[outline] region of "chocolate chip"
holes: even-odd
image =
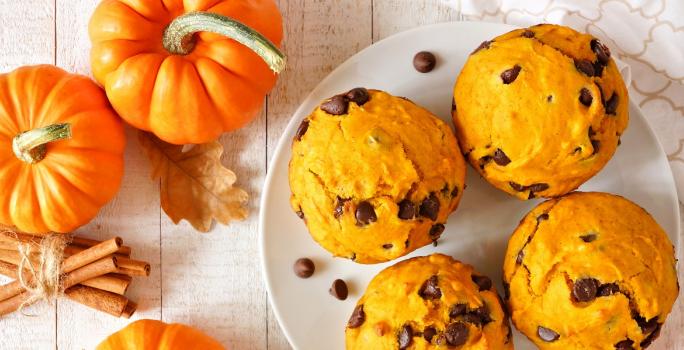
[[[619,99],[618,95],[614,92],[613,93],[610,98],[606,101],[605,108],[605,113],[611,115],[616,115]]]
[[[300,208],[300,210],[296,212],[296,214],[300,219],[304,219],[305,217],[305,216],[302,210]]]
[[[432,221],[437,220],[438,214],[439,214],[440,204],[439,200],[435,194],[431,193],[428,197],[424,199],[420,206],[419,210],[419,214],[424,217],[430,218]]]
[[[464,321],[478,325],[485,325],[492,321],[489,314],[489,310],[486,305],[482,305],[482,306],[478,308],[467,313],[464,317]]]
[[[630,339],[625,339],[627,340],[623,340],[615,344],[614,346],[616,350],[634,350],[633,344],[635,343]]]
[[[368,100],[369,102],[370,96],[368,90],[364,88],[360,87],[352,89],[348,93],[347,91],[346,97],[349,101],[354,102],[358,105],[360,106],[364,105]]]
[[[522,37],[529,38],[533,38],[535,35],[536,34],[532,31],[528,29],[527,29],[523,31],[522,36]]]
[[[454,98],[452,97],[451,111],[453,112],[456,111],[457,107],[456,103]]]
[[[594,76],[594,68],[591,62],[591,61],[584,59],[579,60],[575,59],[574,62],[575,66],[577,70],[590,77]]]
[[[393,244],[389,243],[391,244],[384,244],[381,246],[385,249],[389,249],[393,248]]]
[[[600,62],[598,60],[594,62],[593,61],[592,65],[594,69],[594,76],[599,77],[601,77],[602,76],[605,65],[604,65]]]
[[[309,126],[309,121],[308,119],[304,119],[301,123],[297,130],[295,138],[298,141],[300,141],[307,131]]]
[[[347,113],[349,100],[344,96],[340,95],[336,95],[327,101],[323,103],[320,107],[320,109],[329,114],[334,115],[342,115]]]
[[[468,328],[464,323],[460,322],[454,322],[449,324],[446,328],[444,332],[448,345],[455,346],[459,346],[465,344],[468,338],[468,332],[469,334]]]
[[[504,84],[509,84],[516,80],[521,69],[520,65],[515,65],[513,68],[503,71],[500,76]]]
[[[590,46],[593,52],[596,54],[598,61],[604,65],[607,65],[609,61],[610,57],[610,51],[608,47],[603,44],[597,39],[593,39],[590,43]]]
[[[489,48],[492,42],[493,41],[485,41],[481,43],[471,54],[472,55],[480,51],[480,50],[487,49]]]
[[[313,261],[308,258],[301,258],[297,260],[293,266],[293,269],[296,275],[301,278],[308,278],[314,274],[315,268]]]
[[[511,181],[509,184],[513,190],[514,189],[516,191],[521,192],[525,191],[525,186],[523,186],[517,183]]]
[[[484,276],[472,275],[471,278],[474,283],[479,287],[479,291],[490,290],[492,287],[492,282],[490,278],[486,276]]]
[[[356,259],[356,253],[352,253],[350,257],[348,258],[352,261],[355,261]]]
[[[445,226],[442,224],[439,223],[432,226],[429,232],[430,237],[435,238],[439,238],[439,237],[443,232],[445,230]]]
[[[451,192],[451,197],[454,198],[452,197],[457,197],[459,193],[459,189],[456,185]]]
[[[511,161],[507,155],[500,149],[497,148],[497,149],[494,154],[493,159],[495,163],[501,166],[503,166],[508,165]]]
[[[600,141],[598,140],[590,140],[590,141],[592,145],[593,150],[593,154],[599,153],[598,152],[600,148]]]
[[[376,221],[377,221],[377,217],[373,207],[370,203],[366,201],[361,201],[357,206],[356,210],[355,215],[357,222],[357,226],[364,226]]]
[[[656,329],[658,327],[657,318],[658,317],[654,317],[647,321],[646,319],[635,312],[634,311],[632,316],[635,320],[641,329],[643,334],[649,334],[656,330]]]
[[[334,217],[337,218],[338,218],[343,215],[344,211],[344,206],[345,202],[349,201],[348,199],[344,199],[338,196],[337,199],[337,203],[335,208],[333,212]]]
[[[399,349],[402,350],[406,349],[411,345],[413,336],[413,331],[410,325],[406,324],[404,325],[403,325],[398,335],[398,337]]]
[[[425,328],[423,332],[423,336],[425,340],[429,343],[431,342],[433,338],[437,333],[436,329],[432,326],[428,326],[430,327]]]
[[[537,218],[537,222],[539,222],[544,221],[549,219],[549,215],[548,213],[544,213],[540,215]]]
[[[425,51],[421,51],[416,54],[413,59],[413,65],[415,69],[419,72],[423,73],[427,73],[433,70],[436,64],[436,57],[431,52]]]
[[[522,264],[524,257],[524,251],[521,249],[518,253],[516,257],[516,263],[518,264]]]
[[[579,302],[587,302],[591,301],[595,299],[598,291],[599,282],[593,278],[584,278],[578,280],[574,282],[572,293],[575,300]]]
[[[538,326],[538,328],[537,333],[540,339],[547,342],[553,342],[559,339],[560,335],[551,329],[540,326]]]
[[[549,185],[545,183],[537,183],[527,186],[527,189],[529,189],[531,193],[532,192],[541,192],[547,190],[549,187]]]
[[[596,133],[591,126],[590,126],[588,130],[588,135],[590,138],[594,136],[595,134],[596,136]]]
[[[332,284],[331,288],[329,289],[329,293],[333,296],[339,300],[346,300],[346,299],[348,295],[348,288],[346,284],[343,280],[339,279],[336,279]]]
[[[404,241],[405,248],[408,248],[410,244],[409,239],[406,239],[405,243]]]
[[[546,101],[550,103],[551,101],[552,103],[553,97],[552,95],[548,95],[546,100],[548,100]]]
[[[585,235],[580,236],[580,237],[584,242],[589,243],[594,241],[597,237],[598,236],[594,233],[590,233]]]
[[[364,306],[365,305],[361,304],[356,306],[348,322],[348,327],[351,328],[357,328],[362,325],[365,321],[365,313],[363,309]]]
[[[658,324],[657,325],[654,331],[647,336],[640,344],[643,350],[644,349],[651,345],[654,340],[658,338],[660,334],[661,326],[662,325]]]
[[[398,217],[401,219],[406,220],[410,220],[414,218],[416,213],[416,211],[415,204],[410,201],[411,200],[405,199],[398,204],[399,209],[398,210]]]
[[[451,318],[455,318],[462,315],[466,314],[467,308],[467,304],[456,304],[451,307],[449,314],[450,319]]]
[[[505,281],[503,281],[504,297],[507,301],[510,297],[510,284]],[[506,308],[503,309],[506,310]]]
[[[481,170],[484,170],[484,168],[488,162],[489,163],[492,159],[492,156],[488,155],[481,157],[478,162],[479,162],[479,166]]]
[[[580,95],[579,100],[583,105],[588,107],[592,105],[593,98],[590,91],[586,88],[582,88],[580,92]]]
[[[609,296],[611,295],[619,292],[619,287],[617,284],[613,283],[606,283],[608,284],[603,284],[599,286],[597,294],[598,297],[602,297]]]
[[[438,285],[438,277],[435,275],[433,275],[423,283],[419,290],[418,294],[425,300],[433,300],[441,298],[442,293]]]

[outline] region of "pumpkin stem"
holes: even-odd
[[[198,32],[210,32],[226,36],[248,47],[262,58],[275,73],[281,72],[285,67],[285,56],[271,41],[253,29],[233,19],[216,13],[200,12],[189,12],[174,19],[165,30],[163,36],[163,46],[169,53],[177,55],[187,55],[193,51],[196,41],[194,34]]]
[[[71,138],[71,129],[70,124],[66,123],[56,124],[34,129],[20,133],[14,137],[12,145],[15,155],[21,160],[30,164],[38,162],[45,158],[48,143],[60,140]]]

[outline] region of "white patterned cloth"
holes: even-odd
[[[684,0],[475,0],[443,0],[459,11],[465,19],[492,22],[502,22],[522,26],[527,26],[543,22],[561,24],[592,34],[610,47],[611,53],[629,66],[631,70],[630,98],[641,108],[664,148],[671,166],[677,186],[680,203],[684,202]],[[622,70],[627,79],[629,75]]]

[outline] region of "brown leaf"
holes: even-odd
[[[144,132],[139,132],[139,141],[152,166],[152,179],[161,179],[161,187],[160,192],[162,208],[175,224],[184,219],[191,223],[196,230],[207,233],[211,228],[214,219],[223,224],[227,224],[234,220],[244,220],[248,215],[248,211],[245,207],[249,196],[244,190],[233,186],[236,180],[236,176],[234,172],[222,166],[220,159],[223,149],[222,145],[218,142],[197,145],[183,153],[183,146],[169,144],[160,140],[152,134]]]

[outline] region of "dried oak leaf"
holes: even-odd
[[[152,166],[152,178],[161,180],[160,196],[162,208],[175,224],[184,218],[197,230],[201,232],[208,232],[211,228],[214,219],[223,224],[227,224],[234,220],[244,220],[248,215],[248,211],[245,207],[249,195],[243,190],[233,186],[236,180],[236,176],[234,172],[222,166],[220,159],[223,149],[222,145],[218,142],[197,145],[183,153],[183,146],[169,144],[146,132],[139,132],[139,141]]]

